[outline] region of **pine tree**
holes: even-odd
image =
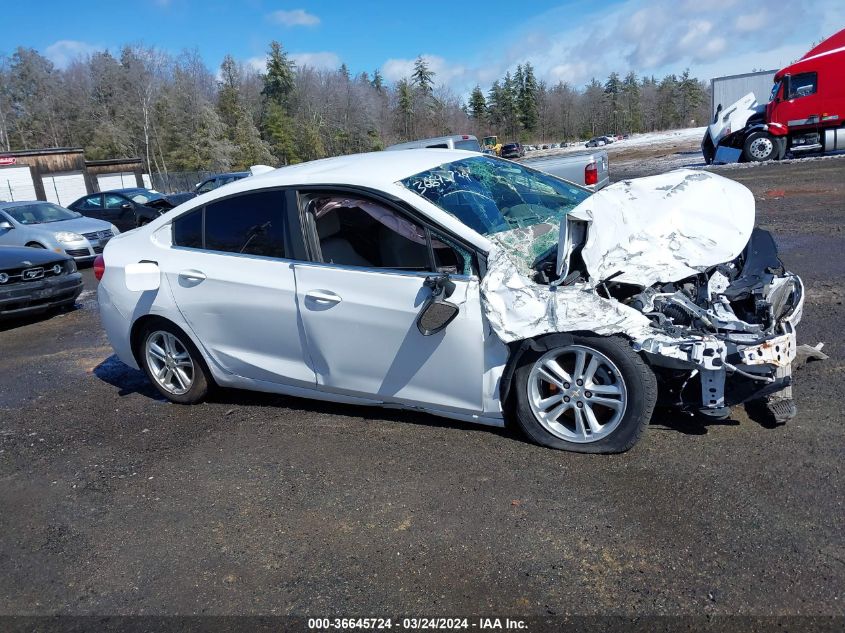
[[[484,119],[487,109],[486,101],[483,93],[481,90],[479,85],[476,85],[472,91],[467,110],[468,117],[469,116],[477,121],[481,121]]]
[[[291,99],[295,86],[295,64],[284,51],[281,44],[275,40],[270,43],[270,51],[266,66],[267,71],[264,77],[264,86],[262,93],[265,97],[275,102],[287,110],[291,108]]]
[[[396,86],[398,97],[398,111],[401,121],[402,138],[407,139],[411,139],[413,132],[413,125],[412,125],[414,110],[413,105],[414,101],[413,94],[413,90],[407,79],[401,79]]]
[[[383,77],[379,69],[375,69],[373,73],[373,77],[371,82],[371,86],[377,91],[375,92],[382,93],[384,90],[384,86]]]
[[[607,118],[612,128],[613,134],[618,134],[620,127],[620,119],[621,109],[620,98],[622,90],[622,85],[618,73],[612,71],[604,87],[605,99]]]
[[[624,131],[629,132],[638,132],[642,131],[642,108],[639,81],[635,73],[631,71],[626,76],[622,84],[622,89],[625,113],[624,124]]]
[[[518,99],[519,118],[523,128],[529,133],[533,133],[537,127],[539,118],[538,107],[538,87],[533,68],[529,62],[526,62],[522,69],[522,77],[518,84],[519,88]]]
[[[431,96],[433,93],[434,80],[435,73],[429,67],[426,61],[420,56],[414,61],[414,69],[411,77],[413,84],[420,93],[424,96]]]

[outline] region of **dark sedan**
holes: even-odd
[[[525,151],[523,147],[520,143],[510,143],[502,146],[501,153],[501,157],[506,158],[519,158],[525,156]]]
[[[56,308],[72,306],[83,289],[82,276],[77,270],[74,260],[68,256],[43,249],[28,247],[0,246],[0,319],[23,316]]]
[[[185,200],[171,198],[153,190],[142,188],[128,188],[92,194],[79,199],[67,207],[86,216],[104,220],[113,224],[122,232],[130,230],[148,223]]]

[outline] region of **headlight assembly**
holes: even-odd
[[[77,233],[65,231],[61,231],[54,234],[58,242],[65,243],[76,242],[84,240],[83,236]]]

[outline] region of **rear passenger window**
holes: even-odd
[[[199,209],[180,217],[173,222],[173,241],[175,245],[184,247],[195,248],[203,248],[202,223],[202,216],[203,210]]]
[[[173,235],[174,245],[215,251],[285,258],[284,239],[284,193],[280,191],[263,191],[235,196],[209,204],[203,209],[178,218],[174,223]]]

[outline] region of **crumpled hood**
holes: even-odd
[[[659,282],[679,281],[718,264],[733,260],[743,251],[752,233],[755,219],[755,205],[752,193],[745,187],[726,178],[705,171],[677,170],[666,174],[618,182],[589,197],[570,212],[569,217],[588,222],[587,240],[581,252],[591,283],[595,284],[617,273],[613,280],[647,287]],[[562,222],[559,244],[563,245],[567,222]],[[558,269],[565,254],[563,248],[558,249]]]

